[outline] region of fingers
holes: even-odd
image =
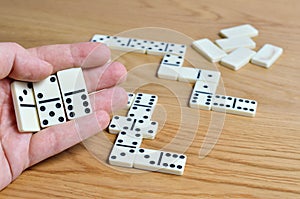
[[[110,51],[108,47],[100,43],[83,42],[85,43],[65,44],[59,44],[55,45],[43,46],[35,48],[28,49],[30,54],[39,58],[53,65],[53,73],[57,72],[57,71],[73,67],[80,66],[84,68],[89,68],[103,65],[109,61],[110,57]]]
[[[91,94],[90,95],[91,104],[94,110],[103,110],[110,113],[111,112],[125,107],[127,103],[127,97],[128,97],[126,92],[123,88],[119,87],[112,87],[114,88],[105,89],[95,93]]]
[[[29,153],[29,165],[31,166],[47,158],[59,153],[68,148],[76,144],[93,135],[102,131],[109,123],[110,118],[107,112],[99,110],[87,116],[73,120],[63,124],[47,128],[32,136]]]
[[[37,81],[45,78],[51,74],[53,69],[52,65],[29,54],[27,50],[15,43],[0,43],[0,80],[8,76],[17,80],[30,81]]]
[[[0,142],[0,166],[1,170],[0,175],[0,191],[9,184],[12,180],[12,176],[10,167],[7,159],[5,158],[6,156]]]
[[[85,81],[86,79],[86,85],[89,92],[91,92],[105,88],[108,88],[116,85],[125,81],[127,73],[126,69],[121,63],[117,62],[112,62],[114,63],[107,64],[102,67],[99,67],[83,70]]]

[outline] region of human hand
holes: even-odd
[[[120,108],[126,105],[127,101],[127,93],[121,88],[115,86],[126,79],[126,69],[122,64],[115,62],[107,64],[110,57],[110,51],[106,46],[99,43],[87,43],[52,45],[26,49],[15,43],[0,43],[0,146],[0,190],[5,187],[14,180],[27,168],[74,145],[106,128],[110,119],[109,114],[112,110]],[[35,134],[31,133],[20,133],[17,128],[10,88],[10,84],[13,80],[30,81],[34,82],[41,80],[58,71],[76,66],[80,66],[84,69],[83,71],[89,93],[96,92],[89,95],[93,109],[93,114],[44,129]]]

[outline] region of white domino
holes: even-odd
[[[186,52],[186,48],[187,49],[186,45],[182,44],[168,43],[167,42],[167,46],[165,52],[169,54],[172,54],[181,56],[185,57],[184,56]]]
[[[127,104],[126,107],[128,110],[130,108],[134,100],[135,96],[135,94],[130,92],[127,92],[128,98]]]
[[[146,53],[148,42],[147,40],[143,40],[134,38],[116,37],[113,37],[109,43],[109,46],[113,49],[115,49],[130,52],[142,53]]]
[[[36,104],[35,101],[32,87],[32,83],[16,81],[14,81],[11,85],[12,98],[13,100],[18,129],[21,132],[36,132],[40,130],[39,120],[36,108]]]
[[[197,81],[205,81],[212,82],[218,84],[221,76],[220,72],[216,71],[207,70],[195,68],[185,67],[183,67],[178,70],[178,81],[187,82],[191,82],[193,83]]]
[[[259,31],[252,26],[253,25],[247,24],[243,24],[245,25],[234,26],[236,27],[226,28],[221,30],[220,33],[221,36],[229,38],[236,37],[254,37],[258,35]]]
[[[251,61],[251,63],[268,68],[280,57],[283,51],[283,49],[279,47],[269,44],[265,44],[253,57]]]
[[[206,110],[211,110],[212,98],[212,97],[215,93],[217,88],[217,84],[211,82],[197,81],[195,85],[190,98],[189,105],[192,108]]]
[[[256,47],[256,43],[250,38],[246,37],[232,37],[234,38],[219,39],[215,41],[219,47],[225,51],[225,52],[229,52],[234,50],[238,48],[243,48],[241,47],[253,49]]]
[[[221,59],[221,64],[225,66],[234,70],[238,70],[242,67],[246,65],[255,54],[256,52],[247,48],[238,48],[225,57]]]
[[[257,106],[257,102],[254,100],[252,100],[240,98],[230,96],[216,95],[213,98],[212,105],[212,109],[213,111],[224,112],[234,114],[251,117],[254,117],[256,113]]]
[[[163,58],[157,72],[157,76],[160,78],[164,79],[177,80],[178,76],[178,71],[182,66],[184,62],[184,57],[182,56],[174,55],[170,54],[166,54]]]
[[[226,52],[225,52],[208,39],[206,37],[205,39],[201,39],[193,42],[192,47],[201,54],[207,59],[212,62],[217,62],[221,60],[225,55],[226,57]]]
[[[154,139],[156,135],[158,128],[158,123],[154,121],[146,120],[138,118],[135,118],[120,116],[117,115],[113,117],[109,126],[109,132],[113,134],[117,134],[121,131],[126,131],[128,130],[141,133],[143,137],[143,138],[150,139]]]
[[[127,46],[126,46],[130,39],[130,38],[115,36],[111,36],[109,40],[109,41],[106,42],[108,46],[112,49],[119,50],[126,50],[127,48]]]
[[[105,35],[95,34],[90,41],[93,42],[99,42],[107,44],[109,41],[111,37],[112,36]]]
[[[33,83],[34,97],[35,95],[40,124],[42,128],[63,123],[66,122],[65,114],[63,104],[61,97],[60,90],[58,84],[57,77],[54,75],[52,75],[39,82]]]
[[[182,154],[175,153],[162,151],[158,150],[155,150],[140,148],[137,153],[135,158],[133,167],[136,168],[151,171],[155,171],[159,172],[164,173],[179,175],[183,175],[186,163],[187,158],[186,155]]]
[[[162,55],[166,54],[167,42],[155,41],[150,41],[149,40],[148,45],[146,52],[147,54],[156,55]]]
[[[142,135],[139,133],[131,131],[121,131],[118,135],[109,157],[109,163],[112,165],[126,167],[133,167],[135,156],[142,142]]]
[[[92,113],[92,109],[85,82],[82,70],[81,68],[73,68],[65,70],[59,71],[57,73],[60,89],[61,89],[62,96],[66,111],[67,117],[69,120],[81,117]]]
[[[150,120],[155,108],[156,104],[158,100],[158,97],[155,95],[143,93],[137,93],[135,97],[134,101],[131,107],[128,112],[127,116],[129,117],[136,118],[140,118],[146,120]]]

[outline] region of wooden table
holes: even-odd
[[[153,118],[160,122],[160,131],[154,141],[144,140],[142,147],[158,149],[163,148],[178,151],[185,151],[188,157],[186,169],[183,176],[178,176],[111,167],[105,161],[115,136],[104,132],[53,157],[25,171],[19,178],[0,193],[0,198],[214,198],[300,198],[300,82],[299,57],[300,35],[299,11],[300,1],[296,0],[282,1],[277,0],[267,1],[232,0],[226,1],[211,0],[169,1],[136,1],[82,0],[40,1],[36,0],[18,1],[2,0],[0,8],[0,40],[17,42],[26,47],[32,47],[41,45],[87,41],[96,33],[112,35],[135,28],[150,27],[160,27],[176,30],[194,39],[207,38],[214,40],[219,38],[218,33],[220,29],[246,23],[250,23],[260,31],[260,35],[254,39],[258,48],[267,42],[284,48],[284,54],[269,70],[250,64],[236,72],[216,64],[217,69],[222,73],[222,83],[228,95],[254,99],[259,103],[256,117],[252,118],[201,111],[188,108],[187,103],[192,88],[191,84],[155,79],[156,68],[154,65],[148,74],[142,73],[142,78],[135,69],[146,63],[159,63],[160,57],[130,53],[118,59],[126,65],[129,71],[129,81],[124,87],[138,91],[154,93],[159,96],[159,103]],[[200,159],[199,152],[209,129],[222,128],[222,132],[216,145],[206,157]],[[204,62],[194,67],[213,69],[214,65]],[[147,85],[139,85],[139,80],[150,79]],[[108,141],[103,143],[101,139]]]

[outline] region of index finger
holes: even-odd
[[[109,61],[110,57],[110,49],[105,45],[100,43],[82,42],[84,43],[66,44],[60,44],[44,46],[33,48],[28,49],[30,54],[39,58],[53,65],[53,73],[57,72],[57,71],[73,67],[81,66],[83,68],[89,68],[103,65]]]

